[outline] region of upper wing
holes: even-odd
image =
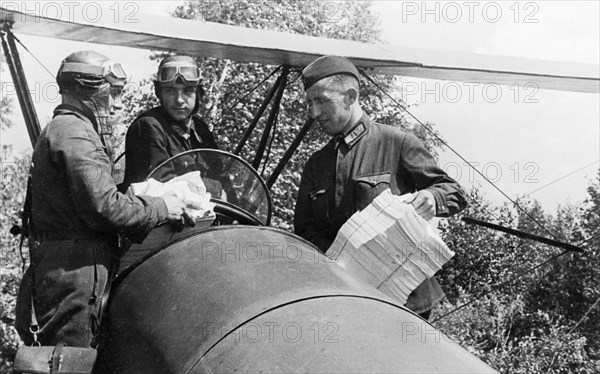
[[[33,16],[11,8],[16,2],[0,6],[0,21],[10,24],[14,32],[32,35],[78,41],[175,52],[203,57],[212,57],[274,65],[284,64],[299,67],[305,66],[321,55],[345,55],[358,66],[371,72],[415,77],[487,84],[494,83],[511,85],[517,82],[523,84],[530,83],[542,89],[598,93],[600,89],[600,69],[598,65],[578,63],[537,60],[514,57],[380,45],[315,37],[274,31],[260,30],[222,24],[143,14],[137,14],[129,20],[125,17],[115,22],[114,15],[109,12],[102,12],[92,20],[83,18],[80,12],[61,12],[61,19]]]

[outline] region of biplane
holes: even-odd
[[[121,271],[114,282],[104,324],[106,338],[101,347],[97,371],[111,373],[308,372],[427,372],[482,373],[495,371],[390,297],[350,275],[323,256],[312,244],[290,233],[270,226],[272,206],[269,190],[312,125],[310,120],[305,123],[266,181],[255,171],[265,149],[267,138],[263,136],[253,161],[248,163],[237,155],[249,137],[268,103],[272,100],[278,105],[289,68],[301,68],[322,54],[345,55],[367,74],[386,74],[455,81],[510,84],[523,78],[541,88],[590,93],[600,92],[598,66],[584,64],[552,62],[464,53],[439,53],[427,50],[335,40],[149,15],[140,16],[136,23],[114,23],[108,14],[92,23],[74,14],[69,19],[34,16],[4,6],[0,10],[3,47],[32,144],[37,140],[40,128],[19,56],[13,33],[172,52],[197,56],[284,66],[277,82],[266,97],[261,111],[247,127],[234,153],[204,150],[178,155],[158,167],[149,177],[157,176],[178,157],[194,157],[203,166],[229,180],[226,199],[214,199],[216,218],[200,219],[195,227],[176,232],[167,227],[157,228],[141,246],[131,248],[124,258]]]

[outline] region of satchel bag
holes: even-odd
[[[61,344],[54,346],[22,346],[18,348],[14,363],[14,369],[15,373],[46,373],[53,374],[58,373],[81,374],[88,374],[92,372],[97,356],[97,350],[93,348],[70,347]]]
[[[37,320],[34,303],[34,294],[32,290],[31,299],[31,311],[30,331],[33,335],[34,343],[30,346],[20,346],[17,350],[13,366],[14,373],[44,373],[55,374],[59,373],[72,374],[92,374],[97,357],[97,352],[96,348],[74,347],[67,346],[63,343],[59,343],[55,346],[41,346],[37,339],[41,329]],[[94,338],[93,345],[97,346],[97,333],[110,292],[112,268],[108,274],[103,296],[100,300],[100,307],[97,315],[92,320]],[[20,245],[21,250],[24,237],[29,237],[29,229],[32,225],[31,218],[31,177],[29,177],[24,208],[24,218],[23,226],[28,230],[23,230]],[[98,276],[96,264],[94,264],[94,283],[89,305],[97,305],[96,287],[98,280]],[[32,254],[33,246],[30,241],[30,266],[34,269],[35,265]],[[32,285],[35,285],[35,271],[32,271]]]

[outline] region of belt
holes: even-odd
[[[113,234],[99,233],[71,233],[48,231],[43,231],[39,232],[37,231],[31,233],[31,238],[36,241],[40,242],[51,241],[83,240],[104,241],[117,241],[117,236]]]

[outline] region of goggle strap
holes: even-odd
[[[157,75],[157,80],[162,83],[163,82],[170,82],[176,80],[178,76],[183,78],[185,81],[192,82],[199,82],[201,78],[201,74],[200,70],[197,66],[193,65],[179,65],[168,63],[162,66],[161,66]],[[195,72],[198,78],[190,78],[186,76],[183,72],[182,68],[186,67],[195,69]],[[170,79],[162,79],[163,72],[168,69],[171,72]]]
[[[77,73],[89,75],[94,75],[102,77],[104,68],[90,65],[89,64],[73,62],[68,62],[63,64],[62,65],[59,74],[64,73]]]
[[[76,73],[86,75],[92,75],[106,78],[112,74],[116,79],[125,81],[126,77],[120,77],[116,75],[111,69],[104,67],[100,67],[87,64],[83,63],[71,62],[67,62],[62,65],[59,74],[66,73]],[[121,67],[121,71],[125,74]],[[111,67],[113,66],[111,62]]]

